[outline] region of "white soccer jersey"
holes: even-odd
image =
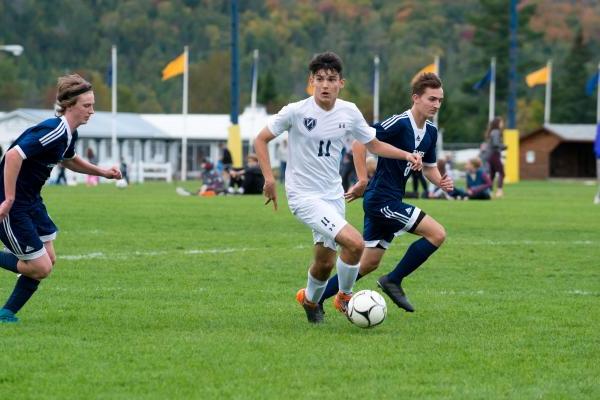
[[[267,125],[268,129],[276,136],[288,131],[288,160],[285,177],[286,191],[289,199],[296,196],[311,197],[317,197],[323,199],[336,199],[343,196],[343,189],[339,172],[342,150],[346,135],[351,134],[355,139],[364,144],[372,141],[375,137],[375,129],[369,126],[355,104],[337,98],[333,108],[327,111],[318,106],[312,96],[304,100],[285,106],[275,115],[269,118]]]

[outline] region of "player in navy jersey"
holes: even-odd
[[[69,75],[58,78],[56,107],[57,117],[46,120],[28,129],[15,140],[0,163],[0,239],[8,250],[0,253],[0,267],[20,275],[11,296],[0,311],[0,322],[18,322],[16,314],[32,296],[37,289],[40,281],[50,274],[56,259],[53,242],[57,234],[57,228],[48,215],[40,193],[54,166],[60,162],[65,167],[76,172],[100,176],[111,179],[121,179],[121,172],[115,167],[105,169],[94,165],[75,154],[75,143],[78,136],[77,129],[80,125],[85,124],[94,113],[94,95],[91,84],[78,75]]]
[[[401,284],[403,279],[426,261],[444,242],[446,235],[444,227],[417,207],[403,202],[406,184],[412,172],[410,162],[380,157],[374,175],[367,185],[366,148],[355,140],[352,147],[359,181],[346,197],[350,202],[364,192],[364,231],[365,249],[360,261],[358,280],[378,267],[385,252],[394,238],[408,232],[422,237],[410,245],[404,256],[392,272],[379,278],[378,285],[398,306],[410,312],[414,311],[403,290]],[[380,123],[374,125],[377,139],[409,152],[421,155],[423,164],[423,174],[434,184],[447,192],[453,190],[453,182],[451,178],[441,175],[437,167],[436,158],[437,128],[427,119],[433,117],[440,108],[443,98],[442,82],[434,73],[426,73],[419,76],[412,84],[412,108],[403,113],[392,116]],[[322,301],[337,293],[337,276],[333,276],[328,282]]]

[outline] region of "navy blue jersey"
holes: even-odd
[[[380,141],[385,142],[410,153],[416,153],[421,154],[424,166],[436,166],[436,156],[437,128],[427,120],[422,130],[417,127],[411,112],[409,109],[400,115],[394,115],[379,123],[375,124],[376,136]],[[406,183],[412,172],[408,161],[379,157],[375,174],[369,182],[364,197],[366,202],[383,202],[402,199],[404,195]]]
[[[30,204],[38,200],[40,196],[41,189],[56,164],[65,159],[72,159],[75,155],[74,145],[77,138],[77,131],[71,133],[65,116],[45,120],[39,124],[28,129],[15,140],[8,150],[15,148],[24,160],[16,182],[16,194],[15,203]],[[4,175],[5,159],[3,158],[0,165],[0,199],[4,200]]]

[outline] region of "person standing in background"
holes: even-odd
[[[287,139],[283,139],[279,145],[277,149],[277,157],[280,163],[279,169],[280,171],[279,175],[279,179],[280,183],[285,183],[285,175],[287,166],[288,152],[288,146]]]
[[[596,157],[596,162],[598,189],[597,193],[594,199],[594,204],[600,204],[600,122],[597,126],[597,130],[596,135],[594,148]]]
[[[86,153],[86,157],[90,164],[94,164],[95,165],[97,164],[97,160],[95,156],[94,152],[91,147],[88,147]],[[94,175],[87,175],[86,178],[86,184],[89,186],[97,186],[99,181],[99,180],[98,176]]]
[[[487,163],[487,169],[493,186],[496,174],[498,174],[498,180],[495,195],[496,199],[503,196],[504,167],[502,163],[501,153],[506,147],[503,143],[503,137],[502,132],[504,125],[503,121],[501,117],[496,117],[490,122],[487,130],[486,130],[484,147],[481,158],[484,163]]]

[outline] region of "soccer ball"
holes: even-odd
[[[362,290],[353,295],[348,304],[347,315],[348,318],[353,324],[362,328],[368,328],[376,326],[380,324],[385,320],[387,313],[387,308],[385,300],[378,292],[370,290]]]
[[[116,181],[116,187],[122,189],[127,187],[128,185],[126,180],[124,179],[120,179]]]

